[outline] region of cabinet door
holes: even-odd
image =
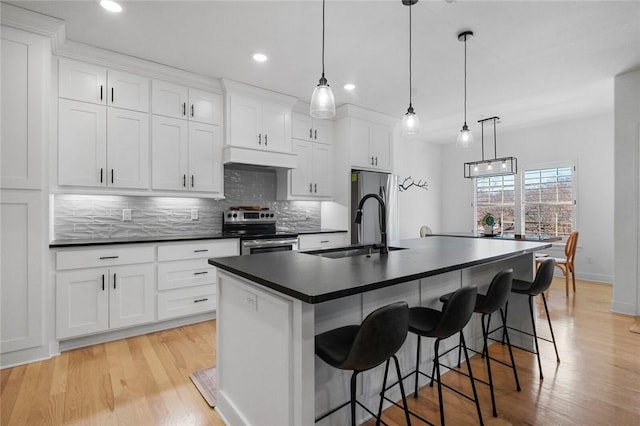
[[[189,120],[206,124],[221,125],[222,109],[222,100],[221,95],[214,93],[196,89],[189,89],[189,110],[188,112]]]
[[[149,112],[149,88],[150,80],[144,77],[119,71],[110,71],[108,73],[108,94],[107,92],[108,105],[115,107],[144,112]]]
[[[60,99],[59,104],[58,170],[58,185],[70,185],[96,187],[106,186],[106,107],[89,103]]]
[[[109,306],[109,325],[112,329],[151,322],[155,320],[155,277],[153,264],[140,264],[127,266],[114,267],[109,270],[110,297]]]
[[[351,165],[356,166],[371,168],[373,163],[370,157],[371,157],[369,149],[370,131],[370,124],[364,121],[356,119],[351,119],[350,126]]]
[[[149,115],[145,113],[114,108],[109,108],[107,120],[107,148],[108,186],[120,188],[140,188],[145,189],[149,187]]]
[[[44,238],[45,232],[42,227],[44,213],[40,191],[6,191],[0,191],[0,256],[2,260],[2,268],[0,268],[0,354],[39,346],[43,343],[42,298],[45,291],[42,281],[42,267],[46,262],[41,253],[45,243]]]
[[[313,143],[313,160],[312,167],[313,195],[322,196],[331,196],[331,147],[328,145]]]
[[[293,153],[299,155],[297,159],[298,163],[297,168],[291,170],[290,174],[291,186],[291,194],[307,196],[313,195],[313,190],[311,178],[312,162],[312,143],[307,141],[295,139],[293,141]]]
[[[96,65],[65,59],[60,59],[59,66],[59,97],[98,104],[106,105],[107,92],[106,81],[106,69]]]
[[[187,180],[188,154],[187,145],[187,122],[183,120],[158,116],[153,116],[152,121],[152,189],[175,190],[186,190]]]
[[[221,131],[218,126],[196,123],[189,123],[189,151],[188,155],[189,159],[189,189],[193,191],[199,191],[213,193],[218,193],[222,192],[223,167],[222,164],[222,142]]]
[[[274,103],[264,102],[262,109],[262,118],[263,146],[267,149],[271,150],[291,152],[291,112],[287,107]]]
[[[49,75],[47,55],[47,40],[39,36],[7,27],[2,27],[2,42],[0,50],[0,86],[2,90],[0,116],[0,186],[4,188],[27,189],[42,189],[42,154],[43,139],[47,130],[44,124],[44,118],[48,112],[44,84]]]
[[[292,138],[302,140],[313,140],[313,121],[311,117],[307,115],[299,113],[294,112],[292,115]]]
[[[332,122],[328,120],[314,119],[313,122],[313,141],[326,144],[332,144]]]
[[[108,306],[109,302],[108,269],[88,269],[66,272],[58,272],[56,278],[56,314],[57,338],[61,339],[108,330],[109,325]]]
[[[231,95],[229,112],[230,116],[230,126],[229,133],[231,145],[255,148],[262,146],[261,110],[261,106],[259,102],[251,98],[238,95]]]
[[[380,125],[372,125],[370,144],[370,152],[374,159],[374,167],[383,170],[392,170],[392,146],[391,129],[388,127]]]
[[[165,116],[177,118],[187,118],[188,100],[188,88],[182,86],[161,81],[154,80],[152,83],[152,113]]]

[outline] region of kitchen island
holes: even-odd
[[[481,293],[496,272],[512,267],[516,278],[529,279],[533,277],[534,252],[549,247],[548,243],[448,237],[431,237],[400,241],[390,245],[401,248],[383,256],[378,254],[331,258],[303,252],[269,253],[251,256],[210,259],[209,263],[219,268],[217,322],[218,411],[229,425],[261,424],[294,425],[312,425],[316,416],[348,399],[348,373],[330,368],[314,356],[314,335],[348,324],[359,324],[367,314],[379,307],[402,299],[412,306],[429,306],[440,309],[439,296],[463,286],[478,285]],[[379,367],[364,374],[359,385],[358,397],[366,404],[376,408],[384,368]],[[519,295],[511,295],[509,323],[523,329],[529,329],[527,299]],[[411,334],[398,354],[403,374],[415,368],[416,339]],[[465,331],[472,348],[481,348],[480,321],[475,317]],[[432,341],[423,338],[421,367],[430,370]],[[324,420],[321,424],[345,424],[349,412],[345,409]],[[400,399],[397,387],[391,392],[390,397]],[[358,414],[360,421],[366,417],[363,411]],[[517,341],[528,347],[531,342]],[[407,389],[413,386],[407,379]]]

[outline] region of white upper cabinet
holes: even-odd
[[[44,124],[46,115],[48,113],[44,87],[48,77],[48,57],[44,52],[48,52],[46,40],[39,36],[2,26],[0,51],[1,55],[0,86],[2,90],[0,116],[0,187],[16,189],[41,189],[43,185],[42,178],[42,146],[47,130]]]
[[[154,80],[152,83],[152,113],[169,117],[186,119],[191,121],[209,124],[220,125],[222,114],[222,98],[219,94],[178,85],[162,81]]]
[[[230,118],[229,145],[274,151],[291,152],[291,110],[289,106],[232,93],[229,97],[229,112]]]
[[[312,199],[320,197],[325,199],[331,196],[331,146],[326,144],[315,143],[303,140],[293,139],[293,151],[298,157],[298,166],[288,172],[287,182],[284,182],[283,172],[279,171],[279,187],[287,185],[289,193],[285,194],[280,193],[277,198],[294,199]]]
[[[68,185],[75,186],[143,189],[149,187],[149,133],[148,114],[132,111],[105,107],[89,103],[60,99],[59,104],[58,173],[58,184],[62,186]]]
[[[97,65],[65,59],[60,59],[59,70],[59,97],[64,98],[144,112],[149,112],[149,86],[150,82],[148,78],[124,72],[106,69]]]
[[[350,118],[350,124],[349,137],[351,156],[351,165],[360,168],[378,170],[391,171],[392,165],[392,129],[384,125],[373,123],[356,118]]]
[[[220,127],[199,123],[189,123],[180,119],[158,116],[153,116],[152,123],[152,188],[162,190],[195,191],[221,196],[223,191],[222,138]]]
[[[320,119],[315,119],[308,115],[294,112],[292,114],[292,138],[296,139],[329,144],[332,142],[332,121]]]

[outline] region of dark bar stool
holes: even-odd
[[[482,357],[486,357],[487,370],[489,383],[475,379],[488,385],[490,390],[492,404],[493,416],[497,418],[497,412],[494,392],[494,388],[490,360],[494,361],[509,367],[513,370],[517,391],[521,390],[506,325],[506,317],[503,309],[507,303],[509,295],[512,289],[513,273],[513,269],[507,269],[496,274],[488,287],[486,295],[478,294],[473,312],[481,314],[481,322],[483,337],[483,347],[482,352],[472,351],[477,353],[481,353]],[[488,348],[488,338],[489,334],[499,330],[502,330],[506,339],[510,356],[511,364],[489,357]],[[490,327],[491,315],[499,310],[502,321],[502,325],[492,331]],[[453,293],[441,296],[440,301],[444,303],[448,303]],[[462,344],[460,342],[458,356],[458,369],[460,366],[460,351]]]
[[[355,413],[356,403],[377,419],[377,425],[381,420],[381,410],[384,390],[386,383],[390,360],[394,359],[397,376],[401,377],[399,363],[395,354],[403,344],[407,337],[409,324],[409,309],[406,302],[397,302],[380,308],[369,314],[364,320],[360,326],[356,325],[347,326],[328,331],[315,337],[315,352],[317,356],[334,368],[353,371],[350,384],[350,400],[317,418],[316,423],[350,403],[351,409],[351,425],[356,426]],[[375,414],[356,399],[356,378],[358,374],[381,364],[386,361],[386,365],[380,403],[379,414]],[[400,386],[407,424],[410,425],[410,421],[404,389],[400,381]]]
[[[549,258],[540,263],[533,282],[514,279],[511,292],[515,293],[528,295],[533,334],[517,329],[508,326],[509,329],[534,337],[535,351],[527,350],[529,349],[520,348],[537,355],[537,359],[540,373],[540,380],[543,376],[539,349],[538,338],[553,343],[558,364],[560,360],[555,339],[544,292],[550,287],[553,277],[555,262],[553,258]],[[536,330],[534,311],[534,297],[541,294],[552,338],[551,340],[538,336]],[[505,318],[508,311],[508,303],[505,309]]]
[[[443,385],[464,397],[475,402],[480,426],[483,422],[474,380],[464,336],[462,331],[472,316],[476,300],[477,290],[475,286],[461,288],[452,294],[442,311],[424,307],[414,307],[409,310],[409,331],[417,335],[418,339],[417,351],[416,370],[405,377],[415,374],[415,382],[414,397],[418,398],[418,380],[420,374],[429,378],[433,378],[419,370],[420,360],[420,343],[421,337],[435,338],[434,349],[435,356],[433,361],[436,373],[435,381],[437,382],[441,425],[445,424],[440,367],[439,342],[459,332],[460,339],[467,363],[468,371],[473,392],[473,398],[449,386]],[[431,423],[414,413],[410,413],[428,423]]]

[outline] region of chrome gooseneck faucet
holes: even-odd
[[[365,203],[369,198],[373,198],[377,200],[379,204],[379,208],[382,212],[380,223],[381,242],[380,247],[380,254],[385,256],[389,252],[387,243],[386,226],[386,208],[384,200],[379,196],[375,194],[370,193],[362,197],[359,203],[355,221],[356,224],[361,224],[363,214],[362,209]]]

